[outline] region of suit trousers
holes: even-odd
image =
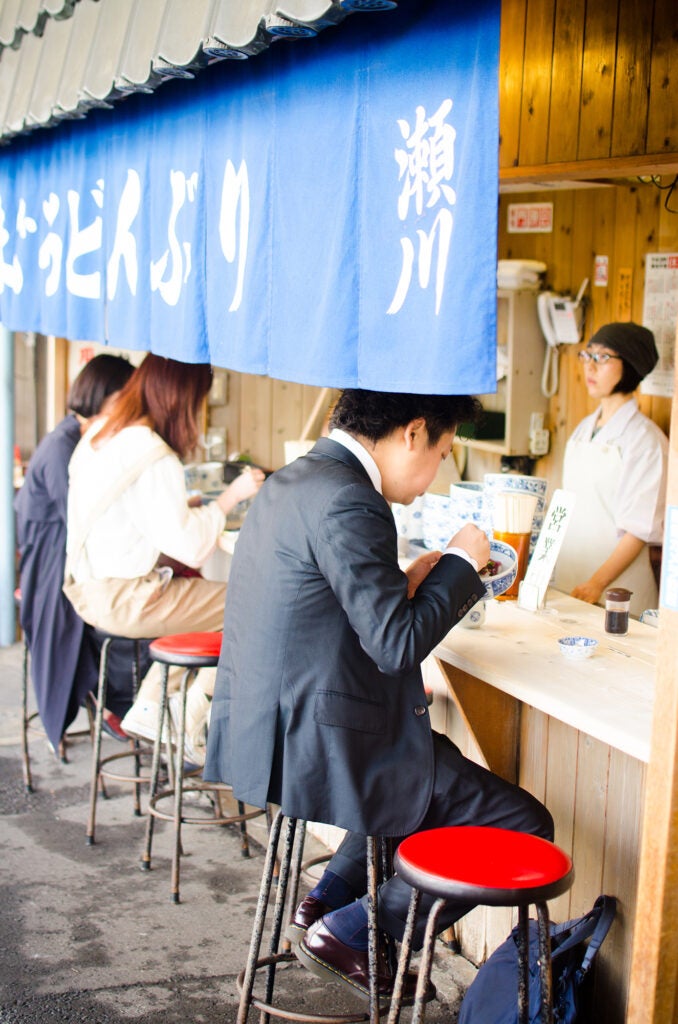
[[[435,776],[432,797],[427,811],[417,831],[452,826],[489,826],[530,833],[552,841],[554,833],[553,819],[544,805],[522,788],[510,783],[463,756],[461,752],[446,736],[433,732]],[[342,843],[327,865],[327,869],[342,878],[358,897],[367,891],[365,836],[348,832]],[[387,933],[400,940],[404,931],[411,891],[410,887],[396,875],[379,887],[379,924]],[[474,903],[450,901],[440,916],[439,925],[441,932],[473,908]],[[414,949],[421,948],[427,916],[435,897],[422,894],[414,937]],[[394,838],[394,846],[406,837]]]

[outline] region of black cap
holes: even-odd
[[[648,328],[632,322],[604,324],[590,339],[587,347],[593,344],[599,344],[611,349],[624,359],[637,373],[642,379],[653,370],[659,359],[653,333]]]

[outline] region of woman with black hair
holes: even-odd
[[[612,586],[632,590],[630,610],[635,617],[658,604],[657,586],[650,561],[648,545],[662,542],[667,470],[668,440],[660,428],[640,411],[633,394],[641,382],[655,367],[659,358],[651,330],[631,322],[607,324],[598,330],[579,354],[589,395],[599,402],[598,407],[577,426],[566,446],[562,486],[577,496],[556,566],[556,587],[590,603],[603,604],[606,589]]]
[[[21,623],[31,656],[31,673],[39,714],[49,740],[56,752],[65,731],[75,718],[88,693],[97,687],[99,648],[92,632],[78,615],[62,591],[65,564],[68,468],[74,450],[88,424],[98,415],[109,398],[122,388],[135,369],[126,358],[103,353],[90,360],[75,379],[67,397],[68,414],[38,445],[29,463],[24,483],[15,498],[17,541],[20,555]],[[126,689],[119,672],[112,667],[109,694],[110,710],[105,712],[104,729],[122,740],[126,738],[117,725],[131,703],[131,673],[126,672]]]

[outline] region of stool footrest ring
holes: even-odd
[[[262,1012],[281,1019],[299,1022],[303,1024],[358,1024],[369,1020],[369,1013],[358,1011],[352,1014],[332,1015],[306,1014],[271,1005],[258,998],[253,993],[249,1004]],[[256,960],[255,971],[273,965],[278,965],[284,962],[298,962],[294,952],[282,952]],[[237,976],[237,988],[240,995],[243,989],[245,969]]]
[[[258,808],[242,813],[209,817],[188,816],[184,815],[182,806],[181,824],[212,825],[224,825],[242,823],[261,816],[266,812]],[[175,788],[167,788],[158,792],[149,801],[148,812],[159,820],[174,821],[174,811],[166,812],[158,809],[157,802],[162,799],[175,798]],[[219,784],[198,783],[190,786],[184,785],[182,790],[183,796],[189,793],[231,791],[230,788]]]

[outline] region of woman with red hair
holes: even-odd
[[[149,353],[120,392],[105,418],[86,431],[70,462],[67,556],[65,592],[85,621],[106,632],[127,637],[154,637],[195,630],[222,629],[226,583],[205,580],[199,575],[176,575],[164,561],[171,560],[197,571],[214,551],[229,511],[240,502],[255,495],[265,478],[260,469],[243,472],[209,505],[189,508],[182,460],[195,448],[199,437],[198,416],[213,379],[210,365],[186,364]],[[158,691],[152,668],[140,691],[139,697],[122,725],[129,732],[142,713],[135,734],[144,735],[155,728]]]

